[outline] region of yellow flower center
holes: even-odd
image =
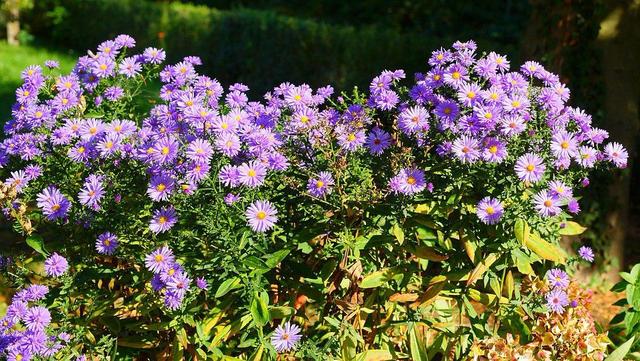
[[[61,207],[62,206],[58,204],[54,204],[52,207],[53,212],[54,211],[58,211]]]
[[[82,146],[81,146],[77,149],[77,153],[81,154],[85,152],[85,148]]]
[[[513,108],[519,108],[521,104],[520,101],[514,100],[511,104]]]
[[[460,79],[461,75],[460,72],[456,71],[452,73],[452,78],[458,80],[456,79]]]
[[[107,65],[105,64],[101,64],[99,67],[100,69],[104,71],[105,70],[107,69]]]
[[[294,100],[299,101],[301,100],[301,95],[295,95],[294,98]]]
[[[448,107],[447,106],[444,110],[445,115],[446,114],[450,114],[452,111],[452,109]]]
[[[111,241],[109,239],[105,239],[103,242],[104,245],[108,247],[109,246],[111,245]]]
[[[156,190],[160,192],[164,191],[166,188],[166,186],[165,185],[161,183],[156,186]]]
[[[536,167],[532,164],[528,164],[526,168],[527,171],[532,172],[535,168]]]
[[[461,151],[465,154],[469,152],[470,150],[470,148],[466,146],[464,146]]]
[[[561,148],[564,149],[568,149],[569,147],[569,143],[567,141],[563,141],[561,144]]]
[[[170,150],[169,147],[165,146],[163,147],[162,148],[161,152],[164,156],[165,155],[169,154]]]
[[[89,133],[93,135],[95,135],[97,133],[97,129],[96,127],[92,127],[91,129],[90,127]]]
[[[348,141],[354,141],[356,138],[355,134],[352,133],[348,135]]]
[[[489,206],[486,209],[486,213],[490,215],[493,215],[495,213],[495,209],[493,207]]]
[[[36,117],[39,118],[43,116],[43,113],[41,111],[37,111],[35,114]]]
[[[226,122],[222,122],[224,123],[221,123],[221,128],[226,130],[226,128],[227,130],[229,126]]]
[[[551,207],[552,203],[552,201],[550,200],[545,200],[544,202],[544,206],[547,207]]]
[[[411,176],[409,176],[407,180],[407,183],[411,185],[413,185],[417,182],[416,181],[415,177]]]
[[[174,274],[175,273],[175,269],[171,268],[168,272],[168,273],[170,276]]]
[[[490,153],[495,154],[497,153],[498,147],[494,145],[490,147],[489,150]]]
[[[107,149],[111,149],[113,147],[113,143],[112,141],[108,141],[105,146],[106,146]]]
[[[156,262],[160,262],[164,260],[164,259],[163,255],[159,254],[155,256],[155,260]]]
[[[324,186],[324,182],[322,180],[318,180],[316,183],[316,187],[318,188],[322,188]]]
[[[64,84],[64,87],[68,89],[70,89],[72,87],[72,83],[68,81],[67,80]]]
[[[468,91],[467,94],[466,94],[469,99],[472,99],[476,97],[476,93],[472,91]]]
[[[487,113],[486,112],[484,116],[485,118],[486,119],[492,119],[493,116],[492,113],[488,112]]]
[[[23,91],[23,95],[25,96],[29,96],[30,92],[28,90],[24,90],[26,91]]]
[[[167,222],[167,218],[165,216],[161,216],[160,218],[159,216],[158,223],[163,224]]]
[[[309,122],[309,117],[308,117],[304,115],[302,116],[301,116],[300,120],[302,123],[306,123]]]
[[[442,77],[438,74],[434,74],[433,79],[435,81],[439,81],[441,78]]]
[[[251,177],[255,177],[256,175],[256,171],[253,169],[249,169],[249,171],[247,173],[248,176]]]
[[[258,213],[257,211],[256,217],[260,220],[264,220],[266,217],[267,216],[265,212],[263,211],[259,211]]]
[[[441,54],[439,54],[435,57],[439,60],[441,60],[445,57]]]

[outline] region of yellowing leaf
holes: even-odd
[[[477,281],[489,268],[497,259],[497,254],[490,254],[472,270],[468,278],[467,282],[467,286],[471,285]]]
[[[385,350],[367,350],[367,351],[360,353],[356,355],[356,360],[361,361],[382,361],[393,360],[393,355],[389,351]]]
[[[443,255],[437,252],[434,248],[425,246],[421,244],[420,246],[412,247],[408,249],[410,253],[414,254],[416,257],[433,261],[438,262],[442,262],[450,257],[447,255]]]
[[[446,284],[447,277],[442,275],[438,275],[431,279],[426,290],[423,294],[419,296],[417,300],[411,304],[411,307],[415,309],[421,306],[430,304],[435,298],[443,289]]]
[[[531,233],[527,242],[526,247],[542,258],[548,260],[558,263],[565,263],[565,254],[563,250],[557,245],[552,244],[544,240],[538,235],[535,233]]]
[[[363,278],[360,284],[360,288],[376,288],[384,284],[393,278],[393,277],[401,272],[401,270],[396,268],[385,268],[369,274]]]
[[[401,246],[404,242],[405,238],[404,232],[401,226],[397,223],[395,223],[392,228],[392,232],[398,241],[398,242]]]
[[[530,228],[528,224],[522,219],[517,219],[514,226],[514,230],[516,239],[523,245],[526,245],[528,241],[530,234]]]
[[[559,232],[562,235],[570,236],[579,235],[583,233],[587,228],[582,226],[576,222],[570,221],[566,221],[568,222],[564,222],[564,227],[561,228]]]

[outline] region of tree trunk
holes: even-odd
[[[7,8],[7,22],[6,26],[7,40],[8,44],[13,45],[19,45],[19,41],[18,36],[20,32],[19,7],[19,2],[16,0],[7,0],[6,4]]]
[[[611,140],[620,142],[628,149],[630,156],[628,169],[616,177],[609,188],[609,194],[617,206],[612,208],[607,217],[608,235],[610,240],[609,257],[620,262],[619,267],[612,266],[609,277],[615,279],[619,270],[624,268],[625,250],[625,239],[630,247],[633,243],[628,240],[635,235],[629,231],[631,171],[634,164],[633,158],[636,154],[636,139],[639,129],[640,71],[638,67],[637,60],[640,55],[640,0],[626,1],[606,1],[607,15],[602,22],[597,43],[602,52],[602,78],[605,88],[604,108],[605,112],[605,124],[611,135]]]

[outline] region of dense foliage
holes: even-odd
[[[429,68],[408,81],[403,70],[385,71],[373,79],[366,94],[357,90],[332,97],[333,88],[282,83],[258,101],[249,101],[245,84],[235,83],[225,90],[217,80],[196,73],[202,59],[193,56],[163,68],[164,50],[149,47],[139,54],[129,54],[136,41],[122,34],[80,58],[71,74],[58,75],[55,62],[26,68],[0,152],[6,179],[1,193],[4,212],[34,251],[2,258],[7,280],[17,291],[3,319],[0,346],[10,360],[55,355],[118,359],[145,354],[174,357],[276,359],[277,354],[304,359],[430,359],[450,355],[455,359],[491,357],[495,336],[527,344],[514,352],[535,352],[549,358],[603,359],[608,344],[587,313],[588,297],[567,275],[582,261],[593,262],[593,251],[581,246],[577,257],[567,255],[557,244],[562,235],[579,235],[584,229],[569,218],[580,211],[577,189],[588,186],[588,172],[594,168],[626,167],[627,151],[617,143],[606,143],[607,132],[592,126],[589,114],[567,104],[571,91],[539,63],[529,61],[514,71],[505,55],[477,52],[475,42],[456,42],[451,49],[435,50],[428,60]],[[158,97],[152,92],[156,79],[162,84]],[[568,337],[549,338],[544,328]]]

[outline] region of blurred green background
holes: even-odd
[[[141,46],[165,47],[171,62],[188,55],[198,55],[205,61],[201,71],[219,80],[225,85],[242,82],[248,85],[254,98],[283,81],[320,86],[330,84],[340,91],[355,86],[365,87],[373,76],[385,69],[403,68],[409,74],[426,70],[426,59],[432,50],[459,40],[475,39],[484,52],[494,50],[510,57],[513,69],[526,60],[535,59],[559,74],[572,90],[572,104],[585,109],[594,116],[595,123],[610,131],[612,138],[621,142],[629,149],[632,159],[627,170],[615,175],[596,175],[583,206],[582,222],[591,228],[584,238],[599,251],[603,267],[614,276],[618,267],[638,260],[640,215],[637,159],[640,92],[640,0],[544,0],[426,1],[392,0],[351,1],[337,0],[315,1],[291,0],[199,0],[167,1],[135,0],[4,0],[0,14],[0,37],[18,45],[0,41],[0,122],[8,120],[15,89],[19,84],[19,72],[27,65],[53,58],[61,62],[63,70],[69,70],[78,54],[94,48],[102,41],[123,33],[133,35]]]

